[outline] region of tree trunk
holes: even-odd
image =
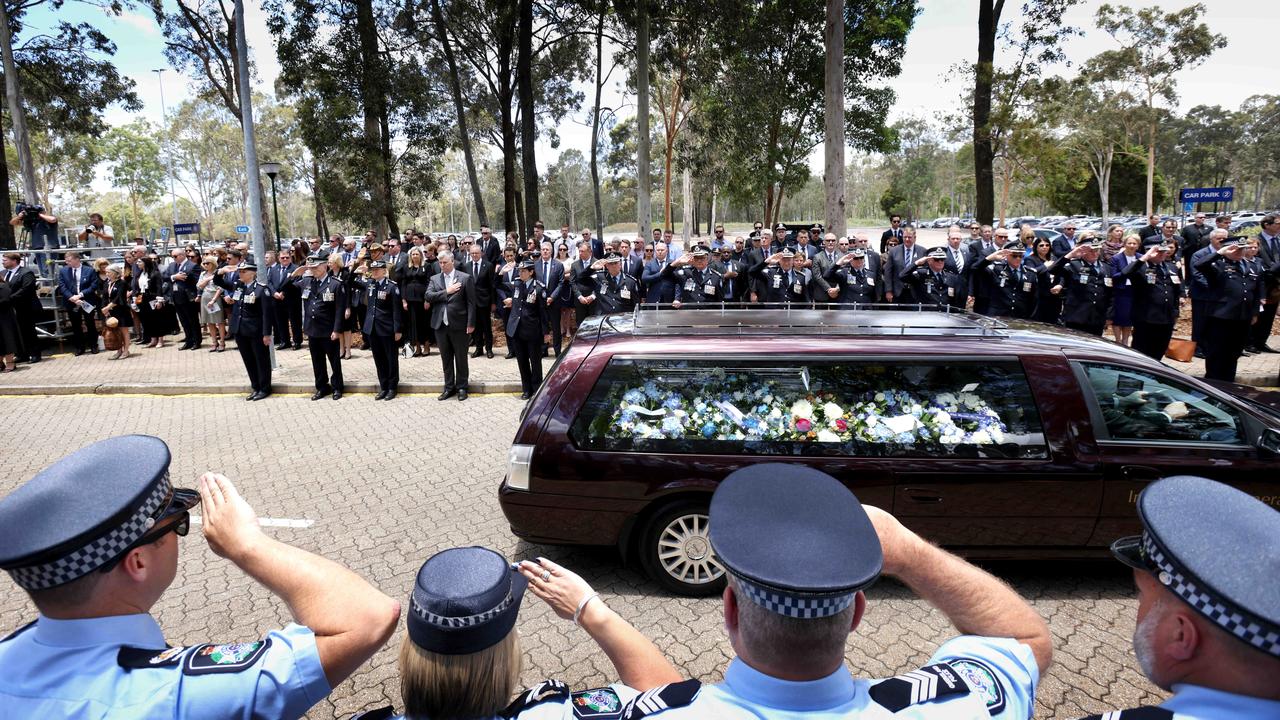
[[[825,40],[826,50],[825,81],[825,165],[824,170],[826,231],[843,238],[846,232],[845,169],[845,127],[844,98],[844,25],[842,0],[827,0]]]
[[[389,237],[400,237],[400,232],[398,226],[398,215],[394,192],[391,141],[391,133],[386,104],[384,100],[380,105],[380,117],[381,149],[382,161],[381,166],[383,185],[386,195],[385,199],[386,219],[389,230]]]
[[[359,38],[362,73],[360,87],[363,121],[365,168],[366,180],[369,184],[373,202],[370,215],[375,221],[374,228],[378,238],[385,243],[387,239],[387,219],[391,211],[389,200],[390,187],[385,185],[383,142],[381,136],[381,120],[385,112],[380,109],[385,103],[385,96],[380,87],[382,76],[379,58],[377,29],[371,0],[356,0],[356,30]]]
[[[690,168],[685,168],[682,173],[682,238],[687,248],[695,226],[693,201],[691,172]]]
[[[975,218],[980,224],[991,224],[994,219],[994,175],[993,171],[994,155],[990,124],[994,67],[995,42],[1004,0],[981,0],[979,7],[978,36],[978,55],[975,67],[975,84],[973,100],[973,139],[975,174]]]
[[[663,226],[664,230],[673,230],[671,189],[672,187],[672,174],[673,156],[674,152],[673,143],[668,140],[665,144],[664,153],[664,176],[663,180],[664,188],[664,217]]]
[[[18,158],[23,185],[23,194],[28,201],[34,203],[38,202],[34,162],[32,157],[19,76],[14,59],[10,29],[10,19],[6,2],[0,2],[0,57],[5,77],[6,95],[16,152]],[[8,183],[7,174],[2,181]],[[6,211],[13,206],[5,205]]]
[[[503,21],[508,9],[504,4],[498,12],[501,29],[498,34],[499,64],[499,87],[498,98],[501,136],[503,145],[504,229],[508,231],[518,226],[517,221],[517,198],[518,192],[517,188],[515,162],[517,148],[512,106],[513,93],[511,74],[512,47],[514,39],[511,35],[513,23]]]
[[[713,182],[711,190],[710,211],[708,220],[709,232],[713,232],[716,220],[717,202],[717,188]]]
[[[782,221],[782,206],[785,193],[785,188],[780,181],[777,189],[776,200],[774,211],[774,219],[770,222],[774,225]]]
[[[312,182],[315,211],[315,217],[317,225],[317,231],[322,240],[327,240],[328,236],[328,232],[325,214],[320,187],[320,180],[318,164],[313,155],[311,166],[312,174]]]
[[[637,103],[637,210],[639,235],[650,237],[651,217],[650,177],[649,78],[650,36],[647,0],[641,0],[637,6],[636,69]]]
[[[521,147],[524,199],[524,217],[527,224],[522,224],[521,237],[527,237],[525,229],[540,218],[538,183],[539,177],[536,161],[536,121],[532,72],[533,0],[519,0],[519,17],[517,29],[518,48],[517,67],[517,88],[520,113]]]
[[[1146,211],[1148,216],[1155,212],[1153,195],[1154,183],[1155,161],[1155,146],[1156,124],[1153,114],[1149,127],[1148,138],[1147,168],[1146,187]]]
[[[474,159],[471,140],[469,133],[460,82],[458,67],[441,9],[439,0],[431,0],[431,10],[438,32],[450,79],[450,87],[457,119],[459,136],[477,215],[481,226],[489,224]]]
[[[597,237],[603,238],[603,217],[598,165],[600,116],[603,82],[603,29],[609,3],[601,1],[597,19],[596,36],[596,61],[595,94],[592,116],[592,128],[590,158],[590,166]],[[641,227],[640,232],[644,233],[645,229]]]
[[[3,128],[0,124],[0,207],[8,209],[14,207],[10,193],[10,189],[8,181],[9,172],[5,147]],[[16,249],[16,241],[15,228],[7,222],[2,222],[0,229],[0,249],[7,250]]]

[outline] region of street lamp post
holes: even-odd
[[[281,164],[272,162],[261,163],[261,170],[267,174],[271,181],[272,192],[273,210],[277,254],[280,250],[280,228],[278,208],[276,194],[276,178],[281,169]]]
[[[174,234],[173,239],[176,247],[177,242],[176,237],[176,226],[177,222],[176,205],[176,195],[174,173],[174,159],[171,153],[168,159],[168,165],[171,195],[172,221],[173,225],[172,230]],[[160,93],[160,98],[162,109],[162,121],[167,125],[167,112],[164,99],[162,75],[165,69],[157,69],[152,71],[157,74]],[[167,139],[167,127],[166,128],[165,139]]]

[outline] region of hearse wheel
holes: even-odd
[[[640,550],[641,561],[648,575],[669,591],[684,595],[699,596],[718,594],[724,589],[726,572],[712,551],[708,533],[709,524],[706,505],[692,502],[685,502],[672,505],[653,516],[646,526]]]

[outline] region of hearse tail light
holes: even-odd
[[[533,456],[534,446],[517,444],[512,446],[509,452],[508,465],[507,486],[512,489],[528,491],[531,460]]]

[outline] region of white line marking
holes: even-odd
[[[308,528],[314,525],[315,521],[311,519],[275,518],[259,518],[259,524],[264,527]],[[201,523],[201,517],[197,515],[192,515],[189,520],[196,525]]]

